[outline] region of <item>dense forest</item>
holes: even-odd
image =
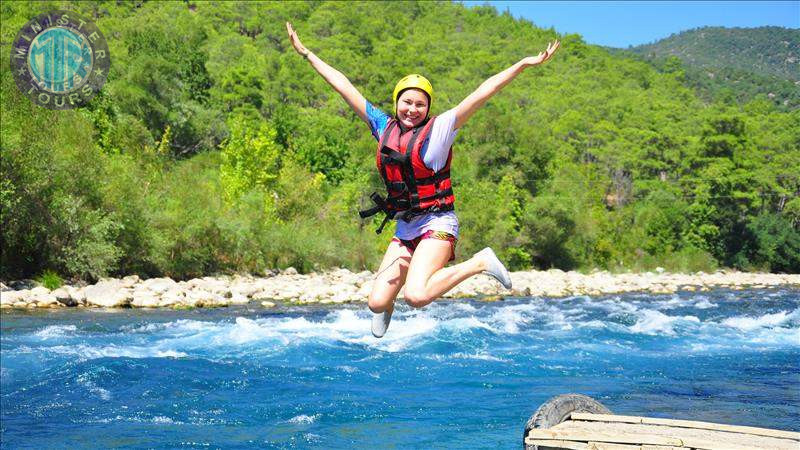
[[[675,58],[685,66],[686,84],[695,87],[700,96],[706,99],[745,103],[759,96],[765,96],[773,101],[782,110],[795,110],[800,108],[800,30],[777,27],[739,28],[703,27],[678,33],[653,43],[629,48],[630,52],[640,55],[660,70],[669,70],[676,63]]]
[[[346,75],[372,103],[390,112],[393,84],[407,73],[422,73],[434,83],[434,115],[455,106],[484,80],[559,38],[563,47],[549,63],[527,70],[485,105],[460,132],[454,146],[453,179],[462,234],[456,253],[461,261],[488,244],[515,270],[533,268],[647,270],[660,266],[680,272],[732,267],[748,270],[800,271],[800,111],[780,109],[763,95],[746,102],[702,98],[687,81],[685,65],[675,61],[659,70],[638,57],[615,54],[584,42],[579,35],[560,35],[486,6],[469,8],[457,3],[337,2],[0,2],[2,54],[9,55],[16,32],[35,15],[48,10],[70,9],[94,20],[108,40],[112,61],[107,83],[87,107],[59,112],[37,107],[16,88],[7,57],[0,72],[2,115],[0,192],[2,277],[56,276],[87,279],[133,273],[181,278],[221,272],[254,272],[293,266],[304,272],[337,266],[374,271],[392,232],[375,235],[380,216],[362,223],[356,213],[382,185],[374,165],[375,138],[345,103],[290,46],[284,24],[291,20],[306,46]]]

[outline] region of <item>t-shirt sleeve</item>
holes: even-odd
[[[432,127],[427,147],[422,155],[423,160],[426,166],[432,170],[437,172],[443,168],[447,162],[449,151],[458,132],[459,131],[454,129],[456,118],[455,109],[451,109],[437,117]]]
[[[379,141],[390,119],[388,115],[373,105],[368,101],[366,101],[366,111],[369,122],[370,130],[373,136]]]

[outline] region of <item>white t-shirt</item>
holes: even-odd
[[[437,172],[446,166],[449,151],[458,132],[454,127],[456,120],[455,111],[451,109],[437,117],[432,127],[427,143],[423,144],[420,153],[426,166]],[[459,224],[458,219],[454,211],[431,213],[416,217],[408,222],[398,220],[395,235],[398,239],[411,240],[430,230],[447,232],[458,238],[459,234]],[[390,117],[376,108],[367,100],[367,114],[373,136],[379,139],[389,121]]]

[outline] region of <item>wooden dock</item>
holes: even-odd
[[[528,430],[524,438],[525,448],[532,450],[558,449],[583,450],[674,450],[678,449],[739,450],[767,449],[772,450],[800,450],[800,433],[780,430],[692,421],[578,412],[571,412],[566,420],[547,428],[535,428]]]

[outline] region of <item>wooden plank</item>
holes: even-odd
[[[663,425],[687,428],[691,428],[747,434],[800,441],[800,433],[788,431],[746,426],[719,424],[707,422],[700,422],[681,420],[650,418],[644,418],[642,424]]]
[[[615,444],[603,442],[581,442],[561,440],[533,439],[528,438],[525,442],[528,445],[535,445],[545,449],[550,448],[577,450],[687,450],[687,447],[680,447],[653,445],[643,445]]]
[[[800,443],[795,440],[713,430],[674,427],[658,425],[622,422],[580,421],[568,420],[551,428],[550,431],[566,433],[582,433],[586,435],[636,436],[645,435],[659,436],[666,438],[680,439],[682,446],[706,449],[735,449],[747,450],[757,448],[776,450],[800,450]],[[627,443],[598,437],[592,440],[616,443]]]
[[[553,439],[572,441],[595,441],[613,443],[644,444],[651,445],[674,446],[680,447],[684,444],[681,439],[670,437],[639,433],[612,433],[600,431],[574,431],[570,430],[562,431],[558,431],[543,429],[531,429],[527,437],[534,439]]]
[[[524,441],[528,445],[535,445],[545,449],[550,448],[577,450],[589,450],[587,443],[582,442],[559,440],[553,440],[533,439],[528,438]]]
[[[584,450],[684,450],[688,449],[705,450],[752,450],[754,446],[746,444],[742,445],[731,443],[722,443],[699,439],[678,440],[682,445],[665,445],[641,443],[641,438],[650,438],[645,435],[635,435],[636,442],[621,443],[614,442],[627,437],[618,435],[605,437],[598,439],[597,433],[592,433],[597,440],[585,439],[575,433],[569,440],[564,436],[559,436],[553,439],[539,438],[528,437],[525,443],[538,445],[549,448],[558,448]]]
[[[678,447],[654,445],[639,445],[617,444],[601,442],[589,442],[588,450],[687,450],[687,447]]]
[[[570,416],[570,420],[587,421],[614,422],[615,423],[632,423],[637,424],[642,423],[643,417],[603,414],[581,413],[572,412]]]
[[[756,447],[752,443],[744,442],[737,443],[729,442],[720,442],[697,438],[682,438],[685,447],[692,448],[698,450],[718,450],[722,449],[727,450],[752,450]],[[772,450],[778,450],[777,448]]]
[[[581,413],[571,413],[571,420],[608,422],[623,423],[637,423],[655,425],[671,426],[681,428],[688,428],[739,433],[795,440],[800,441],[800,432],[795,432],[746,426],[730,425],[707,422],[655,418],[632,416]]]

